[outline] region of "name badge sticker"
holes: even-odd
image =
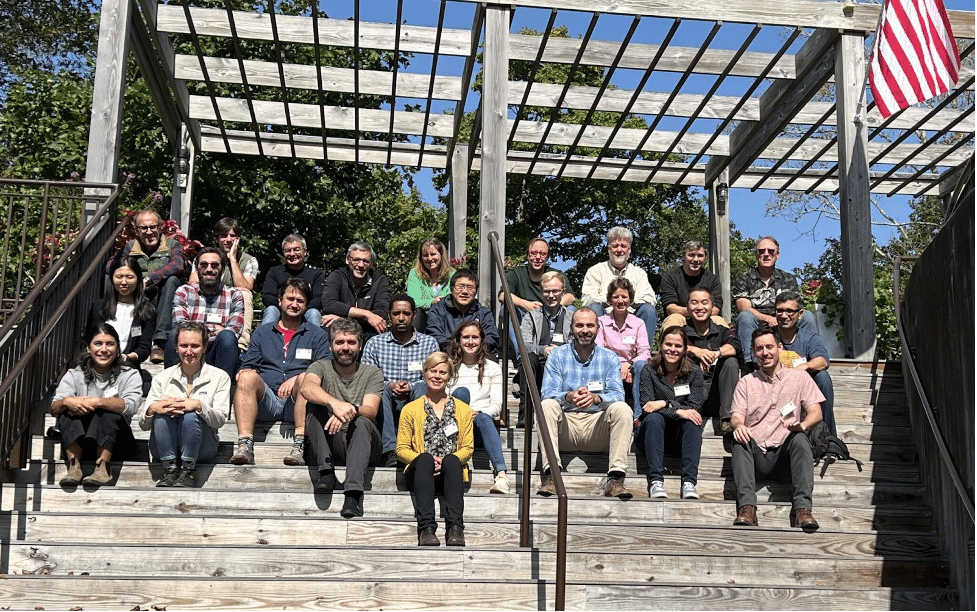
[[[295,358],[301,360],[312,360],[312,348],[297,348],[295,354]]]
[[[222,323],[222,317],[220,313],[208,313],[205,318],[205,322],[209,324],[218,324],[218,325]]]
[[[596,393],[602,392],[604,388],[602,381],[590,381],[587,385],[587,389],[591,392]]]
[[[418,361],[409,361],[407,368],[409,372],[420,372],[423,370],[423,366],[422,362]]]
[[[452,422],[444,428],[444,432],[446,436],[452,436],[458,433],[459,429],[456,423]]]
[[[561,345],[565,343],[564,334],[560,333],[554,333],[551,340],[552,344]]]
[[[796,410],[796,405],[791,401],[786,404],[779,409],[783,417],[787,417],[793,415]]]
[[[130,333],[130,337],[134,338],[141,337],[141,326],[138,326],[134,325],[131,329]]]
[[[632,336],[626,336],[622,337],[623,344],[628,345],[632,345],[636,344],[636,337]]]
[[[112,386],[105,389],[104,397],[111,398],[115,398],[120,396],[119,391],[117,386]]]
[[[806,363],[807,359],[803,357],[798,357],[792,361],[792,368],[795,368],[802,364]]]
[[[681,397],[690,395],[690,386],[687,384],[681,384],[683,385],[678,385],[674,387],[674,392],[677,397]]]

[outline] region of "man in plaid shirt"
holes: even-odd
[[[199,278],[199,283],[183,285],[176,291],[173,301],[173,326],[184,320],[199,321],[208,328],[210,344],[205,357],[206,362],[225,371],[230,377],[234,377],[239,355],[238,340],[243,328],[244,314],[244,302],[241,293],[237,289],[225,287],[220,279],[227,262],[224,252],[214,247],[207,247],[200,252],[195,265]],[[176,365],[179,359],[175,349],[173,334],[171,331],[165,349],[164,367]]]
[[[377,425],[382,435],[383,451],[382,465],[396,466],[396,457],[393,453],[396,445],[397,427],[400,409],[417,394],[412,395],[416,384],[422,380],[422,364],[430,354],[439,350],[437,342],[433,337],[413,330],[413,321],[416,311],[415,300],[406,294],[398,294],[391,300],[390,313],[391,325],[387,331],[368,340],[363,351],[362,362],[379,368],[383,373],[385,386],[380,410],[377,416]]]

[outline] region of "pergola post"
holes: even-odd
[[[709,241],[710,266],[713,272],[720,278],[722,285],[723,308],[721,314],[727,321],[731,321],[731,279],[729,233],[729,203],[728,170],[724,169],[719,175],[716,181],[710,184],[708,191]]]
[[[478,276],[480,281],[479,298],[481,302],[496,311],[497,302],[494,298],[500,285],[500,280],[493,271],[488,236],[491,231],[498,232],[500,249],[504,257],[505,249],[506,161],[507,153],[508,36],[511,8],[506,6],[490,5],[486,8],[483,65],[481,161]]]
[[[448,211],[448,249],[450,257],[459,258],[466,253],[467,201],[468,187],[468,145],[456,144],[450,162],[450,180],[449,189],[450,205]]]
[[[189,136],[189,132],[186,125],[181,125],[179,141],[175,147],[174,166],[174,178],[170,211],[170,218],[176,221],[185,235],[189,235],[194,167],[196,150],[192,141]]]
[[[844,280],[846,355],[855,359],[870,360],[874,358],[876,342],[873,253],[867,136],[860,103],[864,96],[866,67],[863,35],[859,33],[844,33],[838,42],[835,57],[840,195],[842,260]]]
[[[103,0],[101,10],[91,116],[85,178],[86,182],[103,183],[113,183],[117,181],[125,76],[129,44],[130,17],[134,8],[132,0]],[[90,221],[99,203],[91,200],[84,203],[84,222]]]

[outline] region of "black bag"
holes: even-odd
[[[860,473],[862,470],[862,462],[852,457],[846,443],[836,436],[832,435],[824,421],[820,421],[806,432],[811,446],[814,459],[814,466],[823,461],[821,476],[823,478],[829,465],[839,460],[854,460]]]

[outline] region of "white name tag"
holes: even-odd
[[[223,320],[221,314],[217,313],[208,313],[205,318],[205,322],[209,324],[221,324]]]
[[[802,364],[806,363],[807,359],[803,357],[798,357],[792,361],[792,368],[795,368]]]
[[[552,335],[551,343],[555,344],[559,344],[561,345],[565,343],[564,334],[560,333],[556,333]]]
[[[104,397],[110,398],[114,398],[119,397],[119,392],[118,387],[114,386],[106,388],[104,393]]]
[[[786,404],[779,409],[783,417],[787,417],[793,415],[796,410],[796,405],[791,401]]]
[[[422,371],[423,367],[422,362],[418,361],[410,361],[407,368],[409,372],[418,372]]]
[[[445,427],[444,430],[445,435],[450,437],[457,434],[459,430],[456,423],[452,422]]]
[[[681,384],[683,385],[678,385],[674,387],[674,392],[677,397],[681,397],[690,395],[690,386],[687,384]]]
[[[141,326],[133,326],[130,332],[130,337],[134,338],[139,337],[141,337]]]
[[[587,389],[591,392],[596,393],[602,392],[604,387],[602,381],[590,381],[587,385]]]
[[[621,339],[625,345],[632,345],[636,344],[636,337],[632,336],[625,336]]]
[[[301,360],[312,360],[312,348],[297,348],[295,354],[295,358]]]
[[[200,390],[196,391],[196,393],[201,396],[204,396],[208,395],[208,392],[204,390]]]

